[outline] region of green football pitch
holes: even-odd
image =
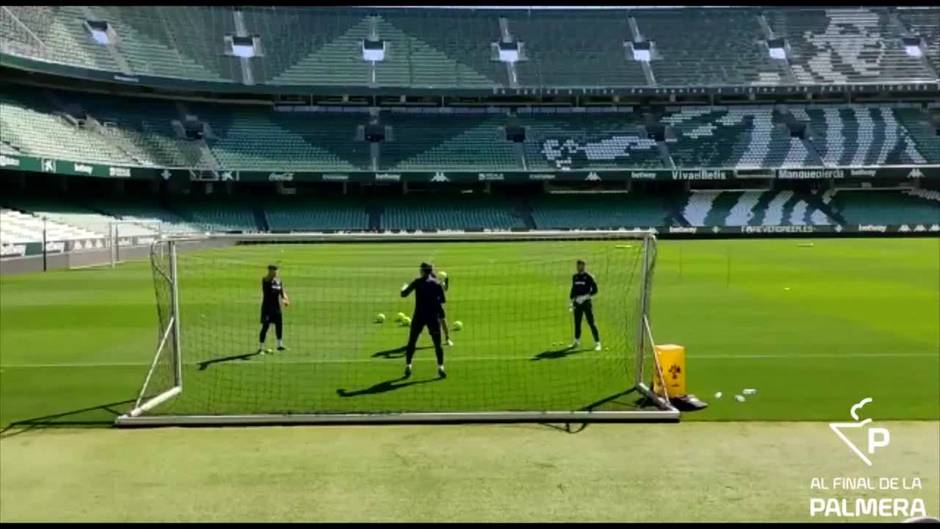
[[[657,342],[686,346],[689,390],[711,404],[706,410],[683,415],[683,425],[593,425],[575,437],[538,426],[252,429],[194,430],[178,429],[125,432],[67,427],[108,425],[133,404],[158,341],[154,289],[149,263],[127,263],[115,269],[93,269],[0,278],[0,410],[3,481],[2,519],[135,519],[133,506],[89,508],[90,499],[138,485],[180,509],[161,513],[157,498],[138,514],[145,519],[379,519],[539,520],[546,519],[640,520],[691,512],[672,504],[689,491],[703,494],[731,472],[741,481],[682,519],[804,519],[806,500],[775,512],[774,474],[808,438],[822,444],[800,467],[810,470],[829,460],[844,461],[843,474],[859,470],[825,424],[776,422],[849,420],[849,406],[868,396],[874,401],[864,410],[877,421],[904,421],[908,460],[897,455],[896,470],[921,469],[934,499],[940,478],[936,442],[940,413],[940,238],[788,240],[660,241],[652,294],[652,326]],[[633,338],[626,301],[636,295],[635,249],[617,249],[609,242],[418,245],[260,246],[186,254],[181,260],[181,311],[184,324],[184,396],[169,403],[164,412],[355,411],[412,410],[446,411],[533,408],[579,409],[626,387],[633,361],[622,353]],[[400,381],[406,330],[392,322],[397,311],[409,313],[413,301],[398,298],[398,289],[427,258],[451,274],[448,317],[465,323],[447,350],[449,378],[437,380],[428,337],[420,340],[413,379]],[[318,446],[315,457],[337,462],[326,471],[321,460],[298,463],[314,472],[367,472],[360,464],[384,460],[374,480],[346,481],[322,492],[331,498],[368,482],[377,502],[357,511],[343,511],[342,501],[331,507],[277,504],[279,490],[299,502],[295,485],[318,479],[285,469],[307,443],[318,441],[334,447]],[[559,351],[556,345],[571,339],[566,285],[577,256],[585,256],[601,287],[596,310],[606,350],[595,352],[586,327],[581,350]],[[284,311],[288,352],[255,356],[260,278],[268,261],[278,261],[292,304]],[[204,510],[188,502],[187,491],[161,487],[161,479],[179,479],[197,489],[200,479],[246,482],[257,471],[272,490],[249,484],[238,494],[217,489]],[[490,491],[512,493],[516,485],[525,500],[503,517],[478,507],[446,507],[442,499],[463,496],[491,502]],[[699,471],[686,471],[684,450],[757,461],[761,451],[778,454],[778,465],[725,466],[717,455]],[[166,445],[192,475],[188,480],[148,463],[146,455]],[[424,472],[435,486],[395,489],[393,469]],[[670,490],[648,484],[654,454],[672,461],[662,469]],[[450,445],[442,454],[417,463],[414,444],[430,448],[437,437]],[[560,470],[564,457],[594,471],[603,483]],[[636,458],[647,460],[637,476],[613,472]],[[75,496],[58,511],[40,511],[58,495]],[[28,470],[36,464],[64,481],[48,483]],[[76,461],[60,467],[41,466],[50,453]],[[627,503],[603,511],[611,488]],[[452,467],[441,458],[463,445],[461,462]],[[130,472],[137,465],[153,467],[162,478]],[[544,484],[539,472],[564,475],[561,483]],[[731,398],[746,387],[758,390],[743,403]],[[388,461],[368,451],[373,441],[386,448]],[[482,480],[489,471],[495,478],[484,484],[460,480],[461,473]],[[90,480],[80,494],[66,484]],[[377,311],[390,317],[383,325],[372,322]],[[430,506],[404,493],[430,496]],[[251,510],[227,502],[258,502]],[[765,489],[750,493],[749,480]],[[532,454],[512,459],[509,450]],[[746,469],[767,467],[759,477]]]

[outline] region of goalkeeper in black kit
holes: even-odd
[[[284,306],[289,306],[289,299],[278,274],[278,267],[274,265],[268,265],[268,273],[262,280],[261,330],[259,336],[259,353],[264,354],[270,352],[265,346],[266,337],[270,325],[274,324],[277,341],[277,350],[282,351],[286,350],[283,339],[282,302]]]
[[[426,326],[434,344],[438,367],[438,375],[442,378],[446,377],[444,366],[444,352],[442,347],[440,317],[443,313],[443,307],[446,302],[444,289],[441,283],[432,275],[432,266],[427,263],[422,263],[419,268],[420,276],[402,288],[401,297],[407,297],[413,290],[415,294],[415,308],[412,318],[409,337],[406,349],[406,361],[405,378],[410,377],[412,373],[412,361],[415,351],[418,338]]]
[[[572,283],[569,296],[572,306],[574,321],[574,340],[569,347],[574,348],[580,346],[581,326],[582,318],[586,318],[592,333],[595,344],[594,351],[600,351],[602,347],[598,330],[594,318],[591,298],[598,293],[598,288],[593,276],[585,270],[586,263],[579,259],[576,264],[577,272],[572,277]]]

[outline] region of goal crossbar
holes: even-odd
[[[243,242],[276,243],[281,242],[402,242],[435,241],[448,242],[468,242],[479,241],[486,242],[564,240],[587,240],[638,239],[655,238],[655,230],[552,230],[534,231],[467,231],[405,232],[336,232],[332,233],[314,232],[270,233],[217,233],[195,234],[167,234],[162,237],[161,241],[188,242],[222,240],[236,243]]]

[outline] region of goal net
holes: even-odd
[[[153,244],[151,257],[158,309],[157,348],[134,409],[117,420],[125,425],[323,422],[590,420],[676,420],[679,412],[648,390],[657,373],[648,322],[657,241],[649,232],[523,232],[509,233],[213,235],[198,239],[167,238]],[[439,378],[433,345],[426,329],[419,337],[411,377],[404,376],[408,322],[399,322],[399,313],[411,318],[415,301],[400,295],[402,285],[417,277],[420,262],[431,262],[439,278],[447,273],[446,322],[453,345],[444,345],[447,378]],[[270,263],[276,266],[290,305],[283,308],[284,352],[276,349],[275,327],[269,329],[263,353],[259,353],[262,279]],[[587,318],[583,318],[580,345],[570,347],[574,337],[574,317],[569,296],[577,259],[583,259],[599,288],[591,303],[601,345],[598,351]]]

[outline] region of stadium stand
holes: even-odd
[[[307,9],[281,6],[275,7],[242,7],[245,30],[247,34],[260,36],[264,58],[250,60],[255,81],[282,84],[354,84],[367,82],[367,69],[361,58],[354,55],[362,44],[356,40],[356,34],[362,35],[363,14],[341,10],[321,10],[317,12]]]
[[[0,8],[0,28],[3,36],[0,40],[0,49],[5,53],[35,58],[39,60],[83,68],[118,72],[119,68],[112,55],[103,47],[93,42],[85,25],[86,17],[79,6],[41,6],[11,5]]]
[[[88,233],[93,233],[97,236],[103,237],[109,235],[110,223],[118,219],[80,207],[51,200],[18,200],[16,205],[23,210],[29,211],[39,217],[45,217],[58,223],[78,228]]]
[[[940,224],[940,203],[935,192],[917,193],[909,191],[903,192],[896,190],[836,190],[830,193],[831,204],[847,224],[875,224],[886,225],[909,224]]]
[[[578,19],[583,20],[585,31],[572,28],[570,12],[530,10],[523,13],[511,13],[507,16],[508,26],[513,36],[523,42],[528,61],[517,65],[520,84],[532,86],[582,86],[593,84],[615,87],[624,86],[644,86],[649,84],[640,63],[627,56],[629,50],[624,47],[624,41],[631,41],[627,13],[622,10],[586,12],[578,14]]]
[[[243,170],[270,170],[274,171],[309,170],[335,170],[339,171],[366,170],[370,168],[369,148],[367,143],[356,140],[357,126],[367,121],[363,114],[349,113],[279,113],[267,108],[228,108],[215,105],[191,106],[199,118],[210,124],[214,136],[206,141],[222,167]]]
[[[820,84],[883,82],[935,82],[940,58],[939,9],[888,8],[686,9],[576,11],[570,10],[488,10],[255,7],[201,6],[7,6],[0,12],[1,52],[47,65],[60,64],[123,75],[249,85],[285,85],[489,89],[500,87],[538,88]],[[649,76],[624,43],[640,38],[654,42]],[[377,63],[363,59],[363,40],[374,38],[384,43],[385,57]],[[240,59],[227,45],[232,37],[252,37],[254,57]],[[508,65],[498,59],[498,42],[518,44],[520,59]],[[912,34],[924,39],[923,57],[909,56],[901,39]],[[787,58],[771,59],[766,42],[772,37],[786,39]],[[100,44],[94,40],[85,21],[108,24],[109,42]]]
[[[524,145],[527,166],[532,170],[545,169],[555,170],[592,168],[649,167],[665,167],[655,140],[649,139],[638,115],[629,113],[602,114],[598,113],[582,114],[529,114],[521,113],[518,117],[519,124],[526,127],[526,137]]]
[[[915,145],[914,149],[929,163],[940,163],[940,136],[937,131],[940,124],[940,120],[935,119],[935,124],[931,124],[929,114],[921,109],[900,106],[893,109],[893,114],[900,125],[895,135],[908,138]]]
[[[662,120],[674,133],[665,138],[675,165],[692,167],[696,163],[706,167],[747,168],[774,167],[793,167],[818,165],[818,159],[799,138],[792,137],[788,129],[780,123],[775,123],[773,107],[764,105],[738,107],[670,107]]]
[[[861,166],[868,165],[926,163],[927,159],[919,150],[920,145],[913,138],[911,132],[900,123],[896,116],[903,114],[913,124],[914,118],[911,114],[919,113],[917,109],[895,108],[879,105],[861,107],[833,107],[796,109],[792,112],[798,119],[807,120],[811,129],[810,140],[825,165]],[[933,152],[927,151],[933,162],[938,160]],[[934,142],[923,141],[925,149]],[[926,135],[927,130],[922,130],[920,135]]]
[[[921,38],[924,45],[923,56],[933,69],[935,73],[940,72],[940,9],[934,8],[899,8],[897,15],[902,25],[906,27],[911,34]]]
[[[43,157],[94,163],[115,164],[135,164],[134,160],[111,142],[108,138],[82,126],[78,120],[69,118],[64,112],[58,110],[40,96],[19,92],[14,95],[5,91],[0,94],[0,126],[3,142],[20,153]]]
[[[51,91],[31,92],[16,88],[0,94],[3,152],[85,162],[148,167],[209,168],[272,171],[485,171],[695,167],[741,168],[940,163],[940,144],[927,109],[914,104],[691,106],[667,106],[658,117],[630,108],[599,107],[582,112],[522,108],[514,117],[479,109],[446,109],[442,112],[406,108],[381,112],[377,118],[360,109],[345,111],[280,111],[261,105],[188,104],[182,112],[180,105],[167,101]],[[188,115],[207,123],[210,133],[202,140],[185,139],[177,130]],[[390,133],[374,150],[363,134],[364,127],[375,120]],[[520,147],[506,138],[506,126],[512,122],[527,131]],[[663,142],[650,137],[649,123],[666,126]],[[790,133],[788,121],[807,126],[803,139]]]
[[[612,229],[667,225],[672,214],[666,197],[659,195],[616,194],[612,195],[560,194],[549,194],[531,198],[531,214],[536,226],[541,229],[564,229],[568,228],[593,229]]]
[[[681,212],[682,216],[690,226],[700,227],[725,226],[783,226],[828,225],[835,224],[823,210],[813,204],[812,198],[803,196],[792,191],[771,191],[759,190],[737,191],[696,190],[689,193]]]
[[[44,198],[4,200],[2,241],[35,241],[43,216],[54,238],[105,240],[114,221],[142,222],[122,227],[122,235],[153,235],[145,221],[161,221],[164,232],[332,230],[530,229],[774,227],[940,224],[940,192],[930,189],[940,157],[940,103],[932,101],[940,59],[940,8],[615,8],[591,10],[503,9],[438,9],[167,6],[4,6],[0,8],[0,56],[19,59],[4,68],[35,70],[39,77],[0,81],[0,155],[12,189],[28,189],[32,175],[42,182],[85,180],[92,172],[54,161],[183,171],[140,171],[113,188],[105,176],[131,175],[94,167],[95,185]],[[135,82],[134,96],[89,79],[67,88],[70,73],[56,65],[78,68],[108,81]],[[830,189],[814,191],[817,182],[784,190],[765,181],[771,179],[831,178]],[[856,96],[842,84],[882,84],[877,100]],[[741,169],[708,183],[712,175],[646,169]],[[244,171],[241,181],[206,183],[224,171]],[[234,56],[233,39],[250,39],[251,56]],[[632,46],[651,45],[649,64],[634,57]],[[866,170],[787,172],[769,170],[822,167]],[[759,189],[740,189],[749,178],[763,179]],[[903,94],[892,92],[905,83],[920,83]],[[363,50],[366,45],[382,52],[371,59]],[[878,166],[903,166],[904,170],[873,171]],[[473,193],[456,193],[458,186],[473,187]]]
[[[502,126],[506,123],[504,117],[473,114],[414,114],[402,112],[389,112],[385,123],[392,126],[393,139],[381,143],[381,160],[380,165],[383,170],[497,171],[502,170],[522,170],[522,162],[512,143],[506,139]]]
[[[526,228],[525,224],[517,215],[513,215],[511,206],[503,200],[494,198],[449,198],[436,194],[432,201],[426,196],[403,197],[384,201],[384,210],[382,214],[382,228],[393,230],[422,230],[441,229],[445,230],[482,229],[508,230],[514,228]]]
[[[758,22],[758,12],[754,10],[723,10],[697,9],[688,11],[651,10],[632,13],[643,37],[651,41],[655,51],[651,66],[657,85],[665,86],[764,85],[779,85],[789,80],[789,74],[783,61],[771,59],[765,42],[767,38]]]
[[[133,74],[221,82],[239,79],[237,59],[224,54],[223,35],[234,33],[234,24],[232,16],[223,10],[204,6],[163,6],[159,9],[142,9],[138,6],[102,6],[86,8],[96,19],[106,21],[113,26],[117,36],[114,48],[126,61]]]
[[[499,18],[501,13],[490,10],[455,10],[432,9],[398,10],[385,9],[377,12],[388,25],[409,38],[400,40],[396,47],[410,55],[409,65],[415,85],[420,87],[489,88],[495,86],[506,86],[510,84],[505,65],[493,59],[492,44],[499,41],[501,37]],[[396,45],[393,40],[390,52],[394,54]]]
[[[937,202],[940,202],[940,191],[925,189],[912,189],[904,191],[904,193],[909,195]]]
[[[434,201],[422,194],[366,200],[338,197],[281,197],[249,202],[239,198],[215,202],[204,197],[176,198],[167,206],[144,200],[94,199],[84,202],[21,198],[4,210],[4,241],[27,242],[41,239],[41,217],[48,218],[50,233],[62,240],[88,240],[108,237],[111,221],[160,221],[162,233],[197,233],[209,231],[305,231],[426,230],[601,229],[684,226],[699,227],[788,226],[825,226],[861,224],[940,224],[940,191],[925,189],[863,189],[853,188],[804,193],[787,190],[694,190],[682,193],[556,193],[536,194],[514,200],[492,196],[436,195]],[[152,236],[157,229],[151,224],[121,224],[120,236]]]
[[[223,202],[202,198],[190,198],[173,200],[173,206],[176,213],[191,224],[198,226],[204,231],[217,231],[226,232],[230,231],[251,232],[261,231],[255,215],[255,204],[246,200],[231,199]]]
[[[139,221],[150,222],[160,222],[160,230],[168,234],[197,233],[206,231],[206,226],[189,221],[179,215],[160,205],[138,200],[113,200],[96,199],[91,202],[91,207],[117,219],[129,222]],[[122,225],[121,234],[126,228]]]
[[[43,238],[44,221],[42,217],[12,209],[0,208],[0,244],[19,244],[31,242],[41,242]],[[45,222],[46,236],[46,241],[99,240],[105,239],[102,234],[55,220],[47,218]]]
[[[365,230],[369,228],[369,214],[363,204],[357,201],[340,198],[296,198],[282,197],[275,200],[268,200],[265,204],[265,215],[267,223],[272,231],[310,230],[323,231],[346,230]]]
[[[813,9],[768,9],[765,14],[769,26],[777,36],[785,38],[791,51],[787,58],[797,82],[834,84],[864,82],[936,81],[936,76],[926,68],[922,59],[908,56],[900,39],[905,30],[899,21],[885,8],[842,8],[821,10]]]
[[[136,98],[118,98],[95,95],[86,95],[79,98],[63,92],[53,92],[56,99],[86,117],[86,121],[98,123],[97,130],[132,159],[133,165],[163,167],[205,167],[198,148],[190,141],[179,137],[173,128],[172,121],[182,119],[173,104],[165,101]]]

